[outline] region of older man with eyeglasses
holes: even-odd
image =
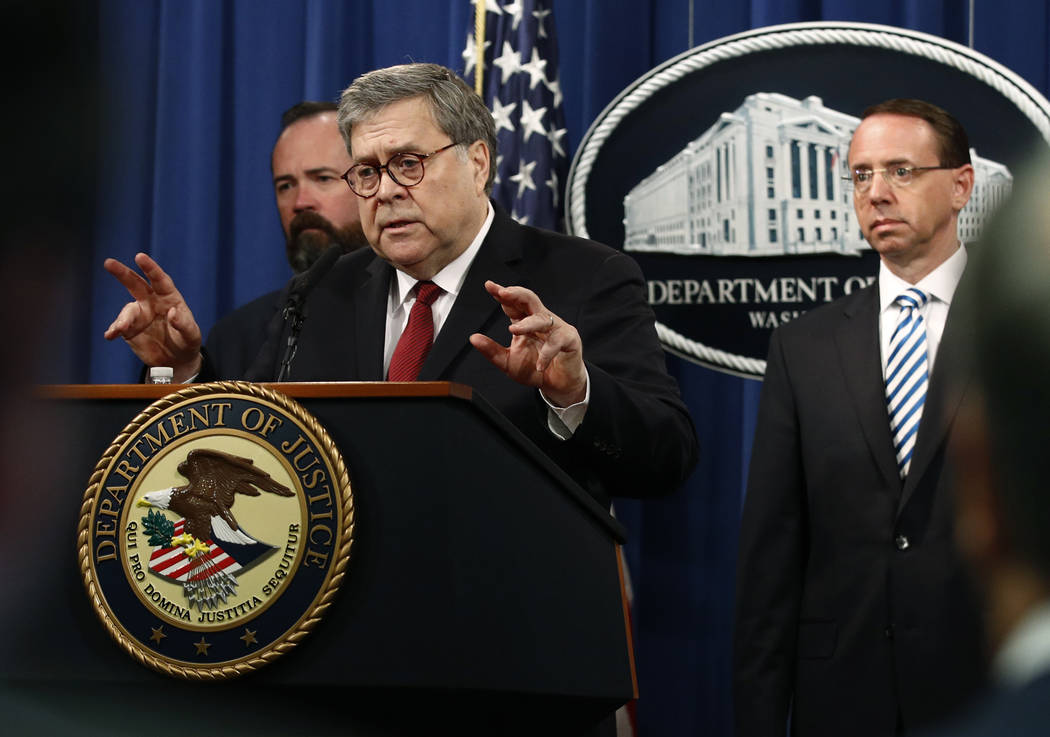
[[[909,734],[963,706],[979,688],[985,671],[978,607],[954,544],[946,440],[959,398],[950,388],[965,385],[968,363],[959,356],[968,339],[966,321],[951,308],[968,258],[957,234],[958,215],[969,199],[975,179],[965,130],[950,114],[924,101],[896,99],[866,109],[853,137],[848,161],[855,209],[861,231],[880,258],[879,278],[869,287],[813,311],[773,332],[763,388],[739,542],[734,648],[734,679],[737,735],[760,736],[792,734],[862,737]]]
[[[292,381],[357,380],[449,380],[471,385],[595,497],[606,504],[610,495],[644,496],[668,493],[678,487],[697,461],[697,443],[692,421],[667,370],[639,268],[628,256],[600,244],[520,225],[489,200],[495,167],[496,140],[492,116],[478,96],[450,70],[434,64],[409,64],[362,74],[342,95],[337,119],[352,161],[343,178],[358,198],[362,227],[371,247],[316,265],[303,281],[292,280],[289,290],[312,284],[294,358],[283,369]],[[147,365],[172,365],[177,381],[229,378],[272,380],[281,370],[281,349],[291,328],[273,316],[279,338],[262,349],[228,332],[202,349],[200,331],[172,280],[147,255],[135,257],[146,278],[111,260],[107,266],[133,296],[106,333],[107,338],[123,337]]]

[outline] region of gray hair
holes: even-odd
[[[496,151],[496,137],[493,118],[481,98],[459,77],[451,70],[443,66],[430,63],[411,63],[368,72],[355,79],[341,95],[337,121],[348,150],[351,150],[350,139],[354,126],[367,120],[386,106],[405,99],[422,98],[426,101],[439,128],[458,144],[469,145],[479,140],[488,147],[490,162],[486,192],[491,193],[495,173]]]

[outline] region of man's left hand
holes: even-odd
[[[508,377],[521,384],[537,387],[553,405],[566,407],[584,400],[586,395],[586,370],[583,359],[581,340],[577,329],[546,309],[537,294],[523,287],[505,287],[488,280],[484,287],[499,304],[510,320],[509,332],[513,336],[509,347],[504,347],[483,334],[475,333],[470,338],[471,344]]]

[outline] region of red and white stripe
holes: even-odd
[[[182,546],[170,547],[156,547],[150,557],[149,568],[159,575],[181,582],[204,579],[220,571],[234,573],[242,567],[218,545],[208,539],[209,553],[202,553],[194,558],[189,557]],[[182,534],[185,520],[181,519],[175,524],[174,537]]]

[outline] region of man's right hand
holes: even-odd
[[[105,260],[104,268],[123,284],[134,301],[127,303],[103,335],[108,340],[122,337],[142,362],[149,366],[170,366],[174,370],[174,383],[184,383],[199,372],[201,365],[201,332],[188,306],[170,278],[152,258],[142,252],[135,255],[135,262],[147,279],[121,262],[111,258]]]

